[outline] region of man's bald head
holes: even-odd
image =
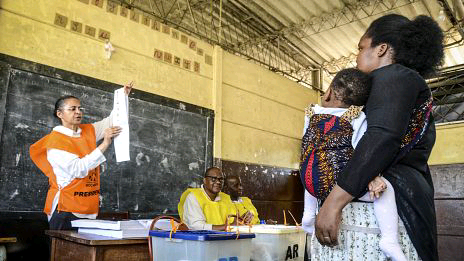
[[[211,167],[207,169],[206,170],[204,173],[204,177],[207,177],[208,176],[210,172],[220,172],[222,173],[221,169],[220,169],[217,167]]]

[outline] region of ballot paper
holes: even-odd
[[[101,229],[110,230],[123,230],[140,229],[149,228],[153,220],[151,219],[128,220],[116,221],[111,220],[89,219],[79,219],[71,221],[72,227],[85,228]]]
[[[82,228],[78,228],[78,233],[81,234],[91,234],[116,238],[122,239],[123,238],[146,238],[149,234],[149,229],[140,229],[118,230],[110,230],[102,229]]]
[[[129,140],[129,133],[128,110],[128,96],[124,92],[124,88],[120,88],[122,89],[115,90],[114,95],[113,118],[113,126],[118,126],[122,128],[121,132],[118,136],[114,138],[114,145],[116,157],[117,162],[130,161]]]
[[[94,234],[103,236],[107,236],[117,238],[136,238],[147,237],[149,233],[149,229],[153,220],[149,219],[133,220],[113,221],[107,220],[79,219],[71,221],[72,227],[78,228],[78,233]]]

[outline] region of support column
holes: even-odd
[[[319,93],[320,94],[322,94],[323,86],[322,87],[323,81],[323,70],[321,67],[320,69],[316,69],[312,71],[311,72],[311,81],[312,85]],[[319,104],[321,102],[320,99],[320,95],[319,95],[318,100]]]
[[[214,140],[213,157],[218,159],[222,159],[222,84],[223,80],[222,76],[223,64],[223,51],[221,47],[216,45],[213,51],[213,73],[212,96],[212,107],[215,113],[214,124]]]

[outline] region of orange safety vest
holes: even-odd
[[[57,131],[53,131],[35,143],[30,148],[30,156],[32,160],[36,165],[49,179],[49,188],[44,208],[44,212],[50,215],[53,202],[56,194],[59,190],[53,169],[47,159],[47,149],[59,149],[77,155],[81,158],[91,153],[96,147],[96,138],[94,128],[92,124],[82,124],[79,126],[82,130],[80,137],[70,137]],[[89,171],[86,177],[82,178],[76,178],[69,184],[65,187],[61,189],[57,207],[58,211],[70,212],[84,214],[93,214],[98,213],[100,188],[100,168],[98,167]]]

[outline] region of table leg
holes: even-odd
[[[51,238],[51,244],[50,257],[50,261],[54,261],[57,260],[56,258],[55,251],[56,253],[56,248],[57,240],[55,238]]]
[[[7,256],[6,255],[6,247],[4,245],[0,245],[0,261],[6,261]]]

